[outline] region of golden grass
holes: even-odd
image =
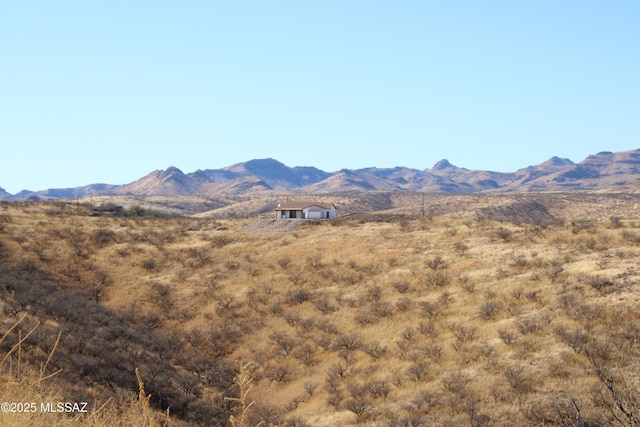
[[[40,270],[69,289],[89,289],[99,306],[151,324],[154,331],[171,336],[180,357],[168,355],[176,374],[186,376],[195,357],[236,367],[236,360],[255,361],[237,368],[235,385],[227,390],[216,389],[217,378],[198,366],[199,391],[192,393],[204,407],[228,409],[231,425],[392,425],[396,422],[422,421],[426,425],[536,425],[558,423],[573,398],[582,403],[580,414],[585,419],[606,423],[615,421],[604,400],[595,399],[603,384],[594,373],[594,362],[607,367],[623,357],[627,376],[640,370],[634,342],[640,337],[638,245],[634,238],[638,219],[625,211],[621,226],[612,224],[605,207],[579,202],[593,216],[588,223],[530,224],[492,221],[465,214],[373,222],[374,217],[306,225],[285,235],[248,234],[237,232],[248,221],[170,218],[142,219],[78,216],[70,206],[57,215],[45,212],[47,205],[4,205],[5,218],[0,236],[3,268],[25,271]],[[145,425],[164,425],[153,405],[165,396],[147,393],[137,370],[139,394],[135,407],[129,400],[121,419],[134,412]],[[55,362],[50,353],[35,369],[36,378],[46,379],[48,366]],[[63,386],[90,387],[62,370]],[[7,351],[6,363],[21,354],[20,345]],[[145,374],[146,384],[154,386],[163,378]],[[3,313],[7,319],[14,315],[5,303]],[[55,346],[66,352],[64,340],[57,339]],[[15,342],[26,343],[29,330]],[[111,397],[101,390],[102,403]],[[474,196],[470,203],[483,201]]]

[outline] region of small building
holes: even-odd
[[[335,218],[336,214],[336,208],[333,203],[329,204],[313,202],[292,202],[294,203],[279,204],[275,210],[276,214],[276,219],[328,219]]]

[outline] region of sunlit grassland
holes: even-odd
[[[638,340],[640,336],[639,289],[640,221],[632,215],[615,216],[615,212],[542,224],[484,219],[473,215],[390,216],[383,220],[372,215],[337,221],[309,222],[289,233],[244,233],[240,231],[251,219],[162,218],[94,216],[73,205],[27,203],[1,206],[0,253],[4,275],[2,313],[6,326],[27,313],[27,320],[47,323],[41,334],[30,339],[21,363],[38,368],[59,331],[63,337],[50,365],[62,371],[50,382],[60,396],[93,397],[92,405],[107,401],[116,390],[138,394],[134,367],[139,367],[152,403],[160,412],[170,407],[174,422],[217,425],[241,419],[239,400],[239,390],[232,380],[242,365],[253,380],[246,399],[253,401],[244,418],[245,425],[351,425],[566,425],[576,417],[609,425],[625,425],[625,410],[637,411]],[[83,352],[68,306],[76,300],[73,310],[86,310],[89,353]],[[107,342],[114,359],[94,355]],[[33,289],[46,284],[47,294],[37,294]],[[52,289],[63,297],[50,302]],[[103,334],[111,338],[104,341],[93,338]],[[626,407],[615,400],[625,395]]]

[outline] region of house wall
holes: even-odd
[[[336,211],[334,206],[331,206],[330,210],[325,209],[318,206],[312,205],[300,210],[288,210],[276,211],[276,218],[279,219],[328,219],[336,217]]]
[[[323,215],[325,211],[321,209],[307,209],[305,213],[306,213],[306,218],[311,219],[320,219],[324,217]]]
[[[302,219],[303,215],[303,211],[289,210],[284,210],[282,211],[276,211],[276,219]]]

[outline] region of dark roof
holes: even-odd
[[[314,202],[293,202],[289,203],[279,204],[275,210],[302,210],[306,208],[312,206],[316,206],[328,210],[330,210],[332,206],[336,206],[333,204],[322,203]]]

